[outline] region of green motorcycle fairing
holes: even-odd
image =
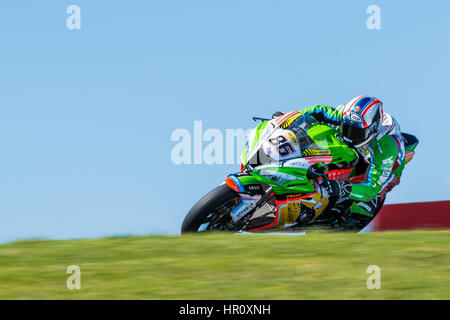
[[[261,163],[249,170],[249,175],[239,175],[237,177],[243,185],[250,184],[261,183],[269,185],[272,187],[275,194],[310,193],[315,191],[315,187],[313,181],[307,178],[308,169],[313,165],[320,167],[326,165],[341,163],[345,163],[349,164],[355,161],[358,157],[356,152],[339,139],[337,131],[330,127],[319,123],[312,117],[303,115],[300,113],[296,113],[285,120],[283,123],[277,124],[275,120],[270,120],[260,123],[249,135],[246,140],[245,147],[242,156],[242,164],[245,168],[249,163],[249,160],[259,152],[265,140],[270,139],[272,135],[278,127],[295,132],[301,151],[301,156],[283,160],[284,161],[269,161],[265,163]],[[289,120],[295,118],[292,122]]]

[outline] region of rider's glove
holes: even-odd
[[[275,112],[272,116],[272,120],[273,119],[280,116],[284,115],[285,114],[279,111]]]
[[[319,187],[325,190],[330,198],[332,197],[336,197],[340,199],[343,199],[348,198],[351,192],[351,185],[349,182],[326,179],[322,179],[319,183]]]

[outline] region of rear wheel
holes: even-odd
[[[182,233],[195,232],[201,232],[213,230],[234,230],[234,225],[230,214],[237,205],[239,200],[239,196],[238,193],[229,188],[226,184],[222,184],[211,191],[199,200],[192,208],[186,216],[183,222],[181,230]]]

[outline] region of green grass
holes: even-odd
[[[273,236],[218,234],[164,237],[160,236],[60,241],[21,241],[0,246],[0,299],[450,299],[450,231],[418,231],[412,232],[358,234],[344,233],[313,233],[306,236]],[[78,265],[81,269],[81,290],[67,290],[66,285],[66,268],[70,265]],[[381,269],[381,290],[369,290],[366,286],[368,265],[378,265]]]

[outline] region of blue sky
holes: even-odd
[[[237,165],[173,165],[170,152],[176,143],[169,139],[176,128],[193,129],[194,120],[202,120],[204,129],[249,128],[253,126],[252,115],[269,116],[276,110],[286,111],[317,104],[338,105],[360,94],[375,95],[384,102],[385,109],[399,121],[403,130],[417,135],[421,141],[415,159],[405,169],[402,183],[387,197],[390,203],[449,199],[450,192],[450,173],[446,167],[450,152],[447,146],[450,111],[447,100],[450,84],[449,1],[345,1],[263,1],[82,1],[17,1],[2,2],[0,6],[0,37],[1,45],[0,73],[0,204],[1,224],[0,241],[37,237],[46,238],[76,238],[123,234],[178,233],[184,215],[201,196],[221,182],[227,174],[237,170]],[[67,7],[72,3],[81,7],[81,30],[66,29]],[[381,30],[368,30],[366,8],[373,3],[381,8]]]

